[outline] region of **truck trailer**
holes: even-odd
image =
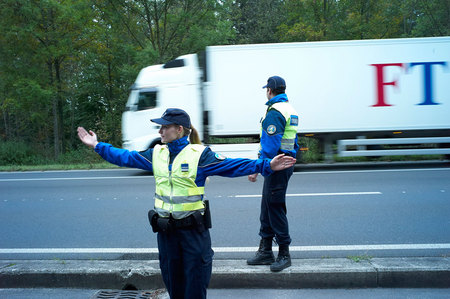
[[[266,93],[262,87],[270,76],[277,75],[285,79],[287,96],[299,115],[299,141],[305,136],[319,139],[327,160],[331,160],[335,151],[340,156],[366,156],[432,154],[450,154],[450,37],[284,43],[216,46],[207,47],[202,55],[192,54],[184,55],[164,64],[150,66],[142,69],[132,87],[122,120],[123,146],[128,149],[142,151],[160,142],[158,128],[149,119],[160,117],[167,108],[176,107],[186,110],[205,144],[211,145],[214,150],[233,157],[256,157],[259,143],[226,145],[214,145],[211,141],[240,137],[249,138],[257,141],[260,133],[260,121],[265,112]]]

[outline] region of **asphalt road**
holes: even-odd
[[[292,240],[291,253],[294,258],[331,257],[346,257],[363,258],[369,256],[450,256],[450,168],[440,165],[423,165],[415,164],[405,167],[388,166],[378,167],[319,169],[303,169],[293,174],[288,191],[288,214]],[[149,174],[138,170],[121,170],[0,173],[0,259],[97,258],[125,259],[132,258],[157,258],[156,238],[148,224],[147,212],[153,205],[154,180]],[[251,183],[245,178],[233,178],[211,177],[206,189],[207,197],[211,203],[213,224],[211,235],[217,258],[245,258],[251,256],[259,242],[259,211],[262,180],[261,175],[256,183]]]

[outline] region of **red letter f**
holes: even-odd
[[[389,64],[370,64],[376,68],[376,75],[377,97],[377,103],[371,106],[374,107],[393,106],[391,105],[386,103],[385,100],[384,90],[384,86],[388,85],[397,86],[397,82],[398,81],[394,80],[390,82],[384,82],[384,77],[383,68],[389,66],[394,66],[403,67],[403,63],[393,63]]]

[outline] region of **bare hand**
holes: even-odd
[[[271,162],[270,163],[271,169],[274,171],[278,171],[292,167],[295,164],[296,160],[295,158],[282,154],[280,154],[273,158]]]
[[[256,173],[254,174],[248,175],[248,180],[251,182],[256,182],[257,180],[258,173]]]
[[[78,132],[78,136],[79,138],[84,144],[93,148],[98,144],[97,137],[97,136],[94,132],[90,130],[89,133],[82,127],[78,127],[77,132]]]

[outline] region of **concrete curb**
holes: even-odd
[[[294,259],[291,267],[278,273],[271,273],[268,266],[247,266],[245,260],[217,260],[213,262],[213,274],[209,288],[364,288],[387,287],[429,287],[450,288],[450,258],[444,257],[425,257],[421,258],[374,258],[357,262],[344,258],[316,259]],[[121,289],[126,285],[132,285],[139,289],[156,289],[164,287],[160,273],[158,261],[152,260],[38,260],[1,260],[0,265],[0,288],[80,288]]]

